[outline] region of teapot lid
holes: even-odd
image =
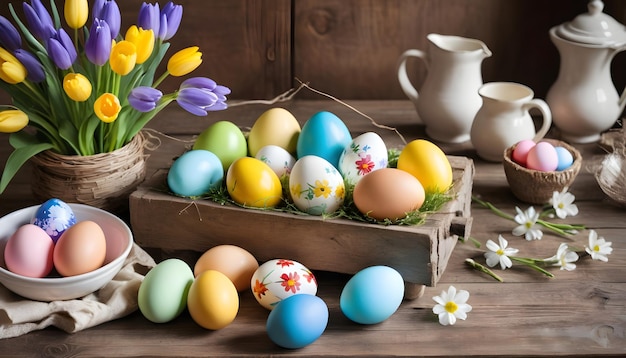
[[[578,16],[570,22],[562,24],[557,28],[556,33],[561,37],[570,41],[593,45],[613,45],[626,43],[626,27],[617,21],[612,17],[603,13],[604,3],[600,0],[591,0],[588,4],[588,12]]]

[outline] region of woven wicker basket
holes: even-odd
[[[526,168],[518,164],[512,160],[511,155],[516,145],[507,148],[504,152],[504,157],[503,164],[506,177],[510,187],[515,197],[522,201],[533,204],[547,204],[552,197],[554,191],[561,191],[566,187],[570,187],[580,170],[582,162],[582,156],[578,150],[565,142],[551,139],[544,139],[543,141],[549,142],[555,146],[560,146],[566,148],[572,155],[574,160],[572,165],[568,168],[562,171],[557,171],[543,172]]]
[[[31,159],[33,166],[32,189],[35,198],[43,202],[51,198],[58,198],[66,202],[86,204],[118,214],[122,214],[128,211],[128,202],[129,196],[144,179],[146,172],[146,157],[144,153],[144,146],[145,140],[141,132],[125,146],[112,152],[86,156],[61,155],[50,151],[42,152]]]

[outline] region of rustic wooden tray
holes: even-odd
[[[381,225],[364,223],[345,219],[325,219],[315,216],[243,208],[233,205],[221,205],[209,200],[191,200],[167,194],[166,176],[164,172],[155,175],[139,187],[130,197],[130,220],[136,243],[143,247],[170,250],[189,250],[203,252],[216,245],[225,244],[237,245],[249,251],[261,262],[276,258],[288,258],[302,263],[310,269],[353,274],[371,265],[388,265],[397,270],[407,283],[405,297],[410,298],[420,297],[424,285],[433,286],[438,282],[445,269],[459,236],[468,237],[471,229],[470,207],[474,166],[472,160],[464,157],[448,156],[453,172],[453,187],[454,199],[448,202],[436,213],[429,215],[424,224],[415,226]]]

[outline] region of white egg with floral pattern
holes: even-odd
[[[271,311],[279,302],[288,297],[298,294],[305,294],[316,295],[318,285],[313,273],[306,267],[302,264],[296,261],[285,259],[272,259],[260,265],[251,278],[251,285],[252,293],[260,305]]]
[[[297,160],[292,169],[289,179],[289,191],[294,204],[301,211],[314,215],[320,215],[333,213],[343,204],[345,196],[345,187],[343,178],[337,169],[329,162],[323,158],[313,155],[307,155]]]
[[[386,145],[381,137],[377,133],[371,132],[366,132],[354,138],[351,142],[343,151],[340,157],[338,168],[345,181],[354,185],[365,175],[373,171],[387,167],[388,163],[388,154]]]

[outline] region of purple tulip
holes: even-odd
[[[77,53],[70,37],[64,29],[60,28],[53,36],[48,39],[47,46],[49,55],[52,60],[59,69],[66,70],[72,66],[77,57]]]
[[[206,108],[206,110],[211,111],[215,111],[222,110],[227,108],[226,100],[227,100],[226,96],[232,92],[228,87],[222,85],[218,85],[214,80],[204,77],[193,77],[186,80],[181,83],[180,89],[189,88],[197,88],[201,89],[205,91],[211,92],[217,96],[217,100],[210,108]]]
[[[176,5],[170,1],[164,7],[161,11],[160,16],[160,21],[158,37],[159,38],[164,41],[171,39],[176,33],[180,25],[182,19],[183,9],[182,5]]]
[[[197,116],[206,116],[208,109],[216,103],[218,99],[214,93],[198,88],[189,87],[181,89],[177,94],[176,102],[186,111]]]
[[[0,45],[9,51],[12,52],[22,47],[22,43],[20,34],[13,24],[9,20],[2,16],[0,16]]]
[[[49,38],[55,34],[55,28],[50,14],[40,0],[31,0],[32,6],[25,2],[23,4],[24,13],[29,29],[34,36],[45,43]]]
[[[96,0],[93,6],[92,15],[94,20],[98,19],[106,21],[109,27],[111,34],[111,39],[116,39],[120,32],[121,24],[121,13],[118,5],[115,0]]]
[[[22,49],[18,49],[14,51],[14,56],[23,64],[27,71],[27,78],[31,81],[35,83],[40,83],[45,79],[46,75],[43,66],[39,60],[31,53],[26,50]]]
[[[111,32],[107,22],[96,18],[93,23],[90,29],[89,36],[85,44],[85,53],[90,62],[96,65],[101,66],[105,64],[108,60],[110,55],[112,39],[111,36]]]
[[[138,111],[143,112],[149,112],[153,110],[157,107],[158,101],[162,98],[163,94],[160,90],[150,87],[145,86],[141,86],[134,89],[129,93],[128,100],[131,106]]]
[[[159,34],[160,20],[160,9],[158,3],[154,4],[149,4],[144,2],[140,7],[138,19],[137,26],[145,30],[153,30],[155,36]]]

